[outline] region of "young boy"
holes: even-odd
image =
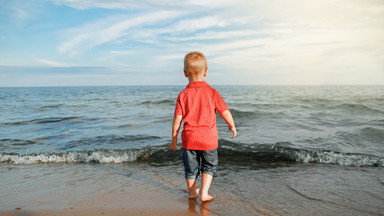
[[[189,198],[196,198],[199,194],[200,190],[196,188],[196,180],[201,171],[202,173],[200,201],[209,201],[213,199],[208,193],[218,162],[217,147],[218,149],[218,134],[216,124],[216,111],[222,116],[229,126],[229,130],[233,131],[233,139],[237,134],[234,122],[231,114],[227,106],[218,92],[204,81],[207,71],[207,61],[204,55],[199,52],[191,52],[186,55],[184,61],[184,75],[188,78],[189,82],[185,90],[179,93],[177,100],[174,116],[172,131],[172,141],[169,145],[172,150],[177,151],[177,138],[182,119],[184,121],[184,125],[182,133],[183,160],[186,180],[189,191]]]

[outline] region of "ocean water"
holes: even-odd
[[[216,200],[216,214],[230,211],[232,215],[254,214],[295,215],[313,209],[326,215],[338,212],[342,206],[349,215],[371,214],[378,215],[383,213],[384,196],[377,191],[384,191],[384,86],[214,86],[221,94],[232,112],[238,131],[238,137],[232,139],[225,123],[218,114],[219,150],[219,169],[211,190],[224,198]],[[110,166],[121,169],[136,167],[141,172],[152,175],[153,171],[176,169],[176,174],[170,176],[172,180],[181,182],[179,188],[184,186],[180,151],[174,152],[168,149],[171,133],[171,124],[177,95],[185,86],[121,86],[117,87],[44,87],[22,88],[0,88],[0,175],[5,178],[11,167],[19,167],[55,165],[69,165]],[[246,204],[247,208],[240,207],[224,210],[229,198]],[[295,196],[301,200],[300,206],[292,207],[294,201],[286,201]],[[166,184],[165,180],[158,179],[159,184]],[[222,187],[229,189],[223,193]]]
[[[120,163],[144,160],[154,160],[161,163],[162,158],[156,155],[169,154],[166,144],[170,141],[170,133],[176,97],[183,86],[140,86],[135,87],[59,87],[37,88],[0,88],[0,163],[23,164],[54,162],[79,162]],[[224,122],[218,114],[218,126],[222,159],[240,163],[245,162],[254,165],[266,162],[282,162],[319,163],[338,164],[344,166],[384,166],[384,86],[312,86],[308,87],[290,86],[217,86],[234,117],[239,134],[233,141]]]

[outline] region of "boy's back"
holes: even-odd
[[[190,82],[184,91],[180,92],[177,101],[175,111],[175,115],[182,115],[184,123],[184,129],[182,133],[182,146],[184,149],[195,150],[212,150],[218,148],[218,136],[216,124],[216,111],[221,113],[228,109],[227,106],[218,92],[204,81]]]

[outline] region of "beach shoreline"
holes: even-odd
[[[381,205],[384,198],[379,192],[384,184],[383,167],[344,167],[337,165],[305,164],[289,164],[276,167],[255,167],[251,169],[239,166],[232,169],[224,164],[220,168],[212,184],[211,193],[216,199],[212,202],[204,203],[197,199],[188,199],[182,168],[181,164],[170,165],[166,167],[136,163],[120,164],[102,164],[87,163],[83,164],[46,164],[20,165],[4,164],[0,166],[0,194],[3,198],[0,207],[0,215],[111,215],[301,215],[305,214],[332,215],[379,215],[384,210]]]

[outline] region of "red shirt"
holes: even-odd
[[[224,101],[216,89],[212,88],[204,81],[198,81],[196,82],[192,82],[187,85],[186,89],[179,93],[177,100],[175,111],[175,115],[182,115],[184,123],[182,134],[182,148],[190,150],[213,150],[218,148],[218,134],[216,124],[216,112],[221,113],[227,110],[228,108]]]

